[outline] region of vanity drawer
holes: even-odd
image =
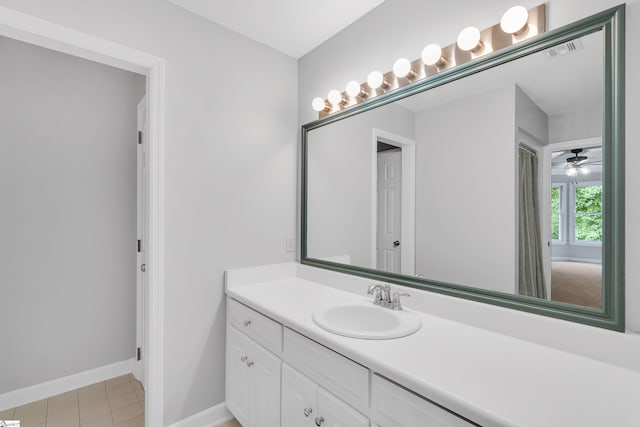
[[[369,370],[365,367],[290,329],[284,327],[284,352],[286,361],[316,382],[355,408],[364,413],[368,413],[369,391]]]
[[[243,332],[271,351],[277,354],[282,354],[282,325],[246,306],[234,300],[229,298],[227,307],[228,313],[228,321],[239,330]]]
[[[371,418],[374,424],[383,427],[421,427],[425,426],[436,427],[467,427],[476,425],[446,410],[424,398],[409,391],[374,373],[372,377],[371,406]]]

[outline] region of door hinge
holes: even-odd
[[[138,144],[142,144],[142,131],[138,131],[138,141],[137,139]]]
[[[139,346],[137,349],[137,361],[140,361],[141,359],[141,349]]]
[[[139,238],[137,241],[137,252],[141,252],[142,246],[141,240]]]
[[[141,272],[146,272],[146,264],[141,264],[140,268]]]

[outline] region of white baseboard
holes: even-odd
[[[65,392],[127,374],[132,372],[135,364],[135,359],[129,359],[76,374],[8,392],[0,395],[0,411],[12,408],[60,394]]]
[[[209,408],[173,424],[169,427],[214,427],[226,422],[234,418],[227,408],[225,402],[221,403]]]
[[[552,261],[557,261],[578,262],[585,263],[598,264],[602,264],[601,260],[583,258],[565,257],[552,257]]]

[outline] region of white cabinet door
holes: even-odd
[[[318,386],[313,382],[295,370],[285,363],[282,370],[282,422],[281,427],[299,427],[314,426],[314,420],[317,415],[317,398]]]
[[[226,404],[228,408],[242,425],[248,426],[249,418],[249,370],[246,365],[251,342],[249,338],[232,327],[227,327],[226,344],[226,375],[225,379],[226,399]]]
[[[320,425],[323,427],[368,427],[370,423],[368,419],[345,403],[320,387],[318,394],[318,411],[319,417],[316,421],[316,425]]]
[[[280,426],[281,388],[281,373],[282,361],[265,348],[255,342],[251,342],[249,353],[249,359],[247,363],[250,372],[249,391],[250,398],[249,405],[249,422],[248,427],[269,427]]]

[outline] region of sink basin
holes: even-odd
[[[370,339],[389,339],[402,337],[412,334],[421,328],[421,322],[419,316],[412,312],[405,310],[395,311],[368,303],[334,303],[318,307],[312,314],[313,321],[320,327],[332,333],[353,338]]]

